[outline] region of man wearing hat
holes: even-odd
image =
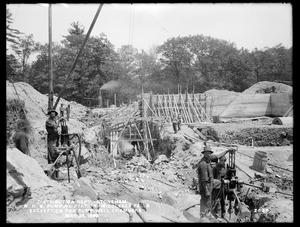
[[[55,161],[58,156],[58,155],[55,150],[55,147],[58,141],[59,134],[58,133],[58,127],[59,127],[56,117],[58,114],[54,109],[50,109],[47,115],[49,115],[49,117],[46,122],[46,128],[48,135],[47,134],[48,153],[48,164],[52,163]]]
[[[211,163],[212,162],[217,162],[218,158],[219,158],[225,155],[230,151],[232,151],[232,149],[230,149],[221,153],[217,155],[214,155],[212,150],[210,146],[206,145],[201,153],[205,154],[204,155],[204,156],[196,166],[197,167],[198,181],[201,198],[200,203],[200,216],[201,218],[210,213],[211,209],[211,197],[213,185],[213,169]]]

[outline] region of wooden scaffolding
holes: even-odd
[[[165,118],[166,122],[171,123],[173,117],[181,113],[182,119],[182,123],[211,122],[211,120],[204,109],[207,109],[200,104],[203,103],[206,105],[206,96],[202,94],[187,94],[189,93],[181,94],[165,94],[157,95],[159,94],[153,95],[151,91],[149,94],[142,94],[142,101],[145,107],[145,112],[147,116],[153,116],[161,118]]]

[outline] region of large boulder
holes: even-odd
[[[36,160],[27,155],[23,154],[21,151],[16,148],[11,149],[7,149],[7,194],[14,197],[18,197],[24,194],[29,189],[33,190],[37,188],[51,185],[52,186],[54,182],[49,178],[45,175],[44,171],[41,167]]]
[[[83,131],[83,136],[82,138],[85,143],[92,144],[98,144],[98,139],[99,129],[100,131],[99,127],[91,127],[93,128],[88,128]]]

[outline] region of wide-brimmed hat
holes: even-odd
[[[48,115],[50,115],[51,112],[55,112],[56,117],[58,114],[56,110],[52,109],[50,109],[47,114]]]
[[[213,153],[213,152],[210,146],[208,145],[207,144],[204,148],[204,150],[200,153],[208,152]]]

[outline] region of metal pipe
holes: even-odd
[[[61,90],[56,101],[55,106],[54,104],[54,109],[56,108],[62,95],[65,90],[66,86],[70,79],[70,77],[72,74],[74,70],[80,55],[83,50],[86,43],[89,37],[95,23],[102,8],[103,4],[100,4],[99,8],[98,9],[90,27],[86,36],[83,44],[73,64],[69,73]]]

